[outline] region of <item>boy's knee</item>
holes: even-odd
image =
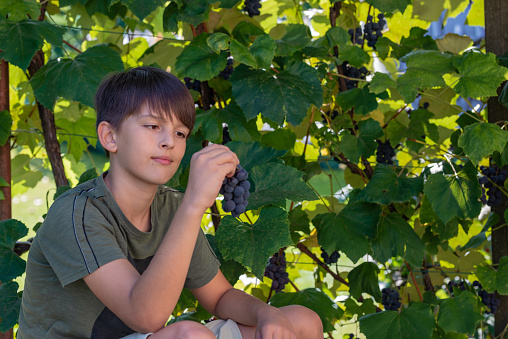
[[[207,328],[203,325],[197,322],[191,321],[180,321],[167,326],[148,338],[159,339],[167,338],[196,339],[216,339],[215,335]]]
[[[310,309],[306,307],[298,305],[291,305],[280,308],[288,318],[291,322],[296,333],[299,338],[323,338],[323,327],[322,322],[320,318],[317,313]]]

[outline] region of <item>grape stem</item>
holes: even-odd
[[[423,298],[419,288],[417,284],[412,270],[409,265],[407,261],[404,260],[405,264],[409,271],[413,282],[415,286],[418,293],[419,297],[421,301],[422,302],[423,302]]]
[[[297,246],[302,252],[306,254],[311,258],[320,266],[337,280],[344,284],[344,285],[349,286],[349,283],[337,274],[335,273],[325,264],[318,258],[302,243],[298,243]]]
[[[297,287],[292,281],[292,279],[291,281],[288,277],[288,280],[295,290],[298,292],[300,291]]]
[[[386,129],[389,123],[394,119],[403,111],[407,108],[408,104],[406,104],[406,105],[399,109],[396,114],[391,117],[384,125],[384,126],[381,128]]]

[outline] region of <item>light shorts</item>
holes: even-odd
[[[215,320],[204,325],[213,332],[217,339],[242,339],[242,336],[238,326],[234,320],[228,319],[227,321],[221,319]],[[134,333],[124,337],[121,339],[146,339],[150,335],[154,333],[143,334],[139,333]]]

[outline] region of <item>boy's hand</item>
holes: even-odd
[[[186,190],[185,197],[190,200],[187,202],[203,213],[213,204],[217,196],[225,176],[233,176],[239,161],[236,155],[227,147],[222,145],[212,144],[197,152],[192,156],[188,184]]]
[[[258,322],[256,328],[255,339],[296,339],[296,335],[292,326],[289,320],[279,309],[273,309],[267,312],[263,312],[258,318]]]

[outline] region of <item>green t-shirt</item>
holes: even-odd
[[[43,224],[38,231],[28,256],[25,282],[17,335],[17,339],[30,338],[120,338],[134,332],[117,317],[93,294],[82,278],[108,262],[122,258],[128,259],[140,274],[146,269],[168,229],[183,197],[182,193],[165,186],[159,186],[151,207],[151,232],[143,232],[137,229],[122,212],[101,176],[63,193],[52,205]],[[202,230],[198,236],[184,287],[192,289],[204,286],[218,273],[219,263]]]

